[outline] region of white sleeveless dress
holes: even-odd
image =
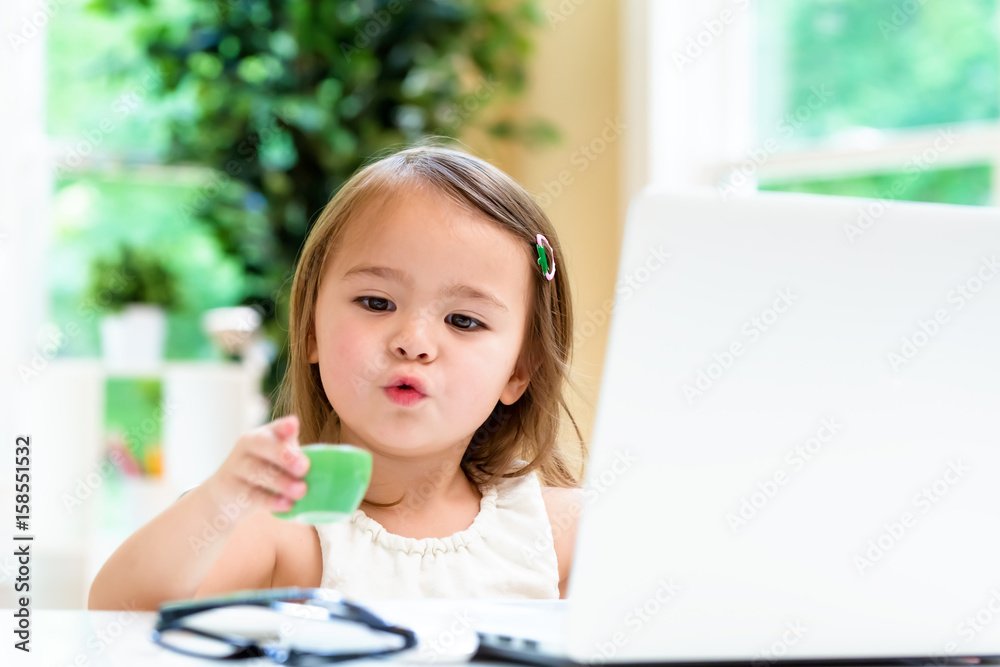
[[[322,551],[322,572],[321,587],[334,589],[350,599],[419,598],[555,599],[559,597],[559,574],[552,533],[537,477],[532,473],[525,476],[498,480],[496,485],[481,488],[480,510],[470,527],[447,537],[416,539],[390,533],[359,509],[346,521],[315,525]]]

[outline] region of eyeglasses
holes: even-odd
[[[242,591],[215,597],[166,603],[160,606],[158,618],[152,634],[153,642],[165,648],[188,656],[222,660],[239,660],[266,657],[280,664],[305,667],[362,658],[377,657],[405,651],[417,645],[417,636],[412,630],[391,625],[365,609],[344,600],[333,590],[316,588],[284,588],[269,590]]]

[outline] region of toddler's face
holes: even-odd
[[[406,189],[384,203],[372,202],[349,223],[343,243],[325,269],[317,296],[314,336],[310,338],[309,361],[319,365],[324,392],[343,422],[340,440],[390,455],[419,455],[465,447],[499,400],[510,405],[524,393],[529,377],[519,360],[530,303],[531,247],[506,234],[494,224],[463,209],[432,188]],[[412,378],[422,391],[392,387],[403,378]]]

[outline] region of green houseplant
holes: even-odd
[[[266,330],[283,351],[267,376],[266,389],[274,388],[284,371],[285,333],[282,323],[295,259],[312,222],[337,188],[373,154],[430,136],[456,137],[471,126],[496,138],[535,142],[553,139],[556,131],[545,120],[513,118],[498,111],[524,88],[524,59],[530,50],[529,31],[543,20],[535,0],[336,0],[223,0],[183,3],[152,0],[93,0],[91,7],[135,21],[144,60],[133,65],[135,77],[153,67],[157,84],[146,100],[160,102],[171,140],[165,162],[205,166],[211,170],[189,200],[177,203],[178,230],[197,224],[209,229],[225,253],[240,263],[245,280],[245,304],[260,310]]]
[[[125,246],[114,253],[97,258],[91,266],[85,301],[101,312],[100,326],[102,355],[107,365],[115,370],[146,370],[162,361],[166,334],[166,311],[176,307],[179,302],[176,277],[164,260],[151,251]]]

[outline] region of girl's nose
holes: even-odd
[[[431,339],[428,323],[425,318],[418,314],[406,319],[405,323],[390,340],[390,351],[396,356],[402,359],[410,359],[424,361],[430,360],[436,356],[435,344]]]

